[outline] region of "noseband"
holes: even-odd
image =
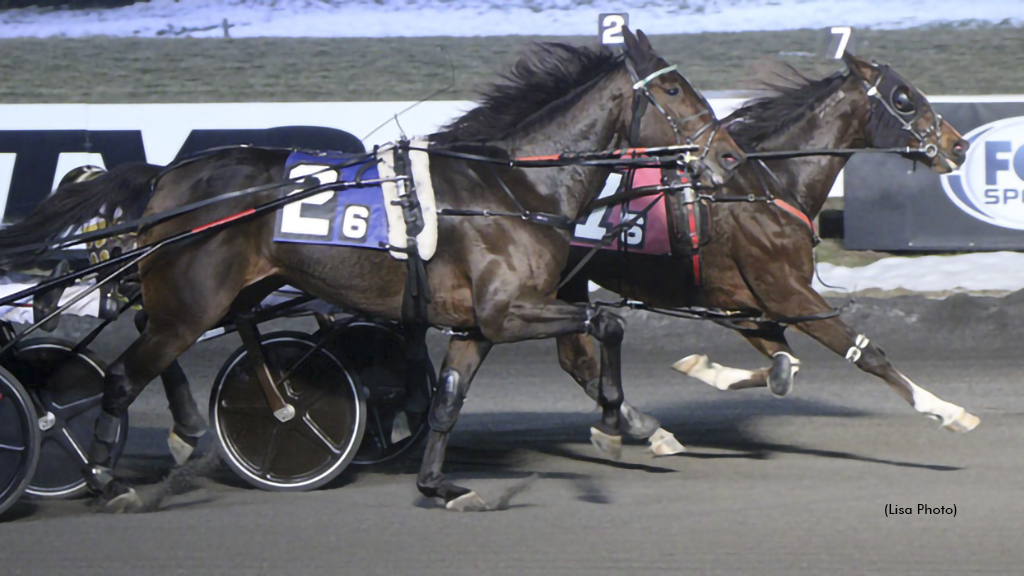
[[[915,105],[915,109],[912,114],[900,113],[891,102],[896,90],[900,87],[896,82],[886,81],[890,69],[888,65],[874,66],[882,71],[873,85],[858,76],[868,97],[881,105],[891,117],[896,119],[901,124],[902,128],[918,140],[918,151],[928,157],[933,158],[939,154],[938,146],[933,143],[926,144],[926,138],[934,132],[936,143],[940,140],[942,135],[941,128],[942,116],[933,110],[933,123],[923,132],[919,131],[915,123],[923,114],[923,109]]]
[[[678,120],[668,110],[661,105],[647,86],[653,80],[665,74],[677,71],[677,65],[671,65],[656,71],[641,80],[628,58],[625,62],[628,73],[633,81],[632,120],[628,136],[628,140],[631,146],[637,146],[641,120],[649,103],[662,115],[669,124],[673,131],[677,145],[689,145],[700,146],[700,153],[696,160],[701,169],[705,167],[705,160],[718,130],[718,123],[713,119],[707,122],[691,136],[686,134],[682,127],[685,122],[711,113],[710,108]],[[710,134],[703,145],[697,145],[696,140],[710,130]],[[689,153],[685,153],[685,160],[691,160]]]

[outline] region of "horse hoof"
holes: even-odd
[[[614,436],[606,434],[591,426],[591,440],[593,445],[601,452],[611,459],[618,460],[621,458],[622,450],[622,436]]]
[[[779,352],[774,355],[772,365],[769,371],[768,378],[768,386],[773,395],[777,397],[783,397],[790,393],[792,389],[795,375],[799,370],[799,361],[794,358],[789,354],[784,352]]]
[[[672,365],[672,368],[684,374],[688,375],[697,368],[702,365],[707,365],[708,361],[708,357],[706,355],[694,354],[679,360]]]
[[[979,418],[965,411],[963,411],[958,417],[947,424],[943,425],[943,428],[958,433],[967,433],[977,427],[980,422]]]
[[[673,434],[661,428],[660,428],[649,438],[650,448],[656,457],[661,456],[668,456],[680,454],[686,451],[685,447],[675,438]]]
[[[471,512],[488,511],[487,503],[477,494],[473,490],[446,503],[445,508],[448,510],[458,512]]]
[[[391,437],[391,443],[396,444],[407,438],[411,437],[412,433],[409,424],[408,417],[404,411],[398,413],[393,422]]]
[[[172,429],[169,434],[167,442],[171,454],[178,466],[182,465],[187,461],[194,451],[198,443],[199,438],[193,438],[186,435],[180,435]]]
[[[137,494],[133,488],[127,488],[127,491],[108,500],[104,505],[104,510],[109,513],[117,514],[136,511],[142,508],[143,504],[142,500]]]

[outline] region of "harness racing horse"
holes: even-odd
[[[701,355],[687,356],[672,367],[723,391],[766,386],[779,397],[789,392],[800,363],[784,338],[785,320],[860,368],[883,379],[917,411],[940,421],[947,430],[968,432],[980,422],[977,417],[921,388],[896,368],[873,341],[846,325],[825,299],[811,287],[814,270],[813,246],[816,238],[811,222],[819,213],[838,174],[853,153],[866,147],[898,153],[909,159],[922,162],[940,174],[955,170],[965,159],[968,142],[932,109],[925,96],[888,66],[866,62],[848,54],[843,58],[848,70],[817,81],[800,78],[795,86],[774,86],[778,94],[749,102],[722,122],[750,156],[733,178],[713,194],[719,199],[759,194],[759,201],[720,202],[710,199],[710,238],[701,250],[703,283],[696,287],[690,259],[601,251],[559,295],[570,301],[587,301],[587,280],[657,308],[700,306],[727,311],[761,312],[769,321],[726,321],[725,325],[738,330],[757,349],[772,360],[772,367],[754,371],[724,367]],[[561,366],[588,390],[595,386],[598,364],[586,336],[564,335],[557,339]],[[775,160],[769,155],[755,161],[759,153],[778,151]]]
[[[611,312],[556,300],[555,293],[568,257],[570,236],[565,228],[541,225],[527,214],[573,221],[601,189],[609,168],[577,164],[529,170],[479,161],[479,155],[502,152],[513,159],[569,150],[604,150],[620,146],[628,138],[637,146],[697,144],[701,183],[711,186],[725,182],[744,157],[730,137],[703,118],[713,116],[707,102],[653,50],[645,35],[626,32],[625,55],[558,44],[542,44],[485,94],[481,105],[430,138],[430,181],[437,202],[437,250],[425,265],[428,322],[457,331],[449,345],[428,419],[431,430],[416,487],[426,496],[441,498],[450,510],[474,510],[489,506],[472,491],[449,482],[441,472],[446,446],[475,372],[494,344],[555,337],[573,333],[593,335],[602,347],[598,398],[603,414],[591,430],[595,444],[613,451],[627,426],[621,413],[620,350],[623,320]],[[276,219],[270,216],[237,223],[172,250],[155,253],[138,263],[144,304],[149,319],[139,338],[109,367],[100,417],[89,452],[88,482],[111,509],[131,509],[141,504],[133,489],[112,474],[109,464],[110,431],[147,383],[161,373],[203,333],[233,311],[246,309],[285,282],[328,302],[378,318],[401,320],[408,267],[386,251],[272,241]],[[231,191],[272,186],[283,181],[290,151],[235,147],[172,166],[158,178],[145,214],[156,214]],[[180,232],[199,229],[217,219],[233,218],[295,189],[276,188],[219,203],[214,210],[190,213],[140,231],[139,246],[151,246]]]

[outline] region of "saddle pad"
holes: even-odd
[[[672,255],[672,249],[670,241],[665,202],[664,197],[650,196],[633,199],[628,203],[625,216],[627,221],[646,209],[654,201],[653,207],[631,227],[602,249],[608,250],[619,250],[619,242],[625,237],[625,249],[631,252],[655,255]],[[591,213],[585,222],[576,226],[572,246],[591,247],[600,242],[603,236],[622,221],[621,204],[610,207],[601,208]],[[659,185],[661,181],[661,173],[659,168],[642,168],[635,171],[633,185],[637,187]],[[618,188],[616,181],[609,177],[609,183],[601,193],[600,198],[611,196]]]
[[[391,246],[404,249],[407,245],[406,226],[401,206],[392,205],[404,190],[404,182],[392,182],[351,188],[339,191],[327,191],[284,206],[276,215],[274,241],[332,245],[384,250]],[[393,145],[378,149],[376,156],[360,161],[365,156],[330,152],[293,152],[287,160],[285,172],[288,179],[309,175],[323,184],[372,180],[394,177]],[[437,230],[436,206],[430,177],[428,155],[424,152],[410,151],[411,171],[424,219],[424,230],[416,237],[420,257],[428,261],[436,250]],[[390,250],[391,255],[398,259],[407,259],[406,253]],[[424,142],[412,142],[414,146],[426,146]]]

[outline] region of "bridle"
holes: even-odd
[[[627,70],[633,82],[632,120],[627,137],[630,146],[636,146],[639,135],[641,121],[649,103],[662,115],[669,124],[674,134],[676,144],[699,146],[699,155],[694,159],[688,152],[682,159],[687,164],[695,160],[700,168],[705,168],[705,160],[719,129],[719,122],[713,117],[690,136],[682,128],[684,123],[699,117],[712,114],[711,107],[678,120],[663,106],[649,89],[647,84],[663,75],[677,71],[678,65],[671,65],[660,69],[641,79],[628,57],[624,62]],[[698,144],[697,140],[710,130],[710,134],[703,144]]]
[[[942,116],[932,109],[933,123],[923,133],[917,128],[916,121],[922,116],[924,111],[916,104],[912,112],[902,113],[895,107],[893,100],[895,93],[902,85],[895,82],[886,82],[890,69],[889,65],[882,65],[872,64],[873,68],[881,71],[874,84],[870,84],[854,72],[864,88],[867,96],[884,108],[890,116],[899,122],[903,130],[908,132],[918,140],[918,151],[931,159],[935,157],[941,152],[935,143],[926,143],[926,138],[934,133],[937,143],[942,137]]]

